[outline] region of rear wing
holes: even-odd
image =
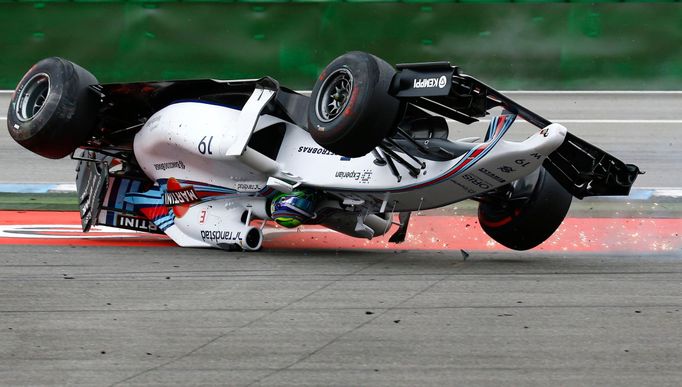
[[[473,77],[463,74],[457,66],[453,66],[448,62],[430,62],[428,63],[400,64],[396,66],[398,71],[392,82],[390,93],[410,104],[465,124],[470,124],[485,116],[490,109],[500,107],[524,119],[540,129],[553,123],[524,107],[503,94]],[[575,135],[568,133],[562,145],[548,156],[543,165],[564,188],[579,199],[590,196],[628,195],[637,176],[642,173],[636,165],[627,164]]]

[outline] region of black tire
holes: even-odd
[[[308,110],[308,129],[315,141],[327,149],[342,156],[353,157],[363,156],[373,150],[383,138],[387,137],[395,127],[400,110],[400,101],[388,93],[395,71],[391,65],[376,56],[363,52],[349,52],[337,58],[328,65],[317,80],[313,89]]]
[[[46,158],[57,159],[67,156],[86,141],[91,134],[96,121],[98,100],[96,94],[89,90],[89,86],[98,83],[97,79],[85,69],[67,60],[56,57],[50,57],[42,60],[32,67],[20,81],[10,102],[7,117],[7,124],[10,135],[18,143],[27,149]]]
[[[573,196],[561,186],[542,166],[534,173],[513,183],[514,190],[510,201],[504,204],[492,202],[483,202],[479,203],[478,217],[482,228],[490,237],[499,243],[511,249],[518,250],[527,250],[535,247],[543,242],[553,234],[564,219],[569,209]],[[528,200],[519,199],[524,196],[528,197]]]

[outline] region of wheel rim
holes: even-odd
[[[19,120],[24,121],[28,121],[37,115],[43,107],[50,91],[50,77],[45,73],[39,73],[30,78],[20,92],[17,98],[15,112]]]
[[[335,71],[326,78],[321,87],[316,100],[316,114],[318,119],[323,122],[330,122],[339,116],[345,109],[349,103],[353,86],[353,77],[351,72],[347,68],[342,68]]]

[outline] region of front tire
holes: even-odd
[[[382,139],[388,136],[394,128],[400,111],[400,101],[389,94],[390,85],[396,72],[392,66],[376,56],[363,52],[349,52],[337,58],[329,64],[321,74],[312,91],[308,111],[308,129],[315,141],[327,149],[342,156],[359,157],[368,153],[378,145]]]
[[[46,158],[57,159],[67,156],[88,139],[96,122],[97,102],[96,96],[88,87],[98,83],[97,79],[85,69],[67,60],[56,57],[50,57],[42,60],[33,66],[20,81],[10,102],[7,117],[7,124],[10,135],[15,141],[27,149]]]
[[[518,250],[527,250],[535,247],[550,237],[557,229],[564,219],[570,207],[572,195],[561,186],[542,166],[536,171],[523,179],[518,180],[512,183],[513,189],[511,197],[504,202],[494,201],[480,203],[478,213],[479,222],[486,234],[499,243],[511,249]]]

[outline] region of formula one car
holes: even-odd
[[[391,243],[404,241],[411,212],[434,208],[467,199],[478,200],[480,225],[492,239],[514,250],[531,249],[547,239],[563,221],[573,198],[597,195],[627,195],[640,170],[635,165],[626,164],[533,112],[447,62],[400,64],[395,67],[365,52],[349,52],[332,61],[320,75],[309,97],[293,91],[269,77],[253,80],[189,80],[109,84],[100,84],[92,74],[74,63],[56,57],[44,59],[32,67],[18,85],[10,103],[7,122],[10,135],[25,148],[51,159],[70,155],[77,160],[77,189],[84,232],[95,224],[166,234],[180,246],[260,250],[265,220],[273,220],[286,228],[315,223],[354,237],[370,239],[392,231]],[[449,139],[449,124],[469,124],[497,109],[482,140],[474,138]],[[522,143],[504,140],[517,115],[539,129]]]

